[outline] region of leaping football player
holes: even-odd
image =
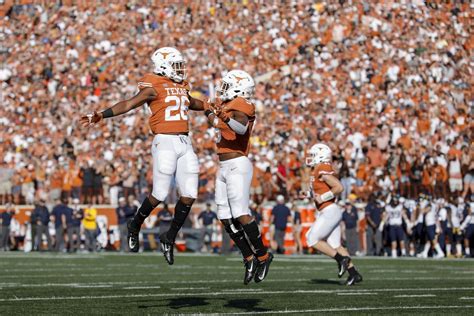
[[[259,228],[249,209],[250,189],[253,171],[252,163],[247,156],[249,151],[251,134],[255,119],[255,106],[248,100],[253,96],[255,85],[253,78],[246,72],[241,70],[232,70],[223,77],[221,85],[218,91],[217,105],[213,105],[212,109],[206,109],[205,113],[210,123],[216,128],[217,136],[217,148],[220,164],[216,179],[216,199],[218,217],[228,234],[240,250],[244,258],[245,271],[244,284],[248,284],[253,278],[256,283],[263,281],[268,273],[273,256],[263,244]]]
[[[81,122],[86,127],[99,122],[104,119],[114,117],[128,112],[146,103],[150,106],[151,114],[149,125],[154,135],[151,151],[153,162],[153,188],[151,194],[144,200],[133,218],[128,224],[128,244],[132,252],[139,252],[139,232],[144,221],[159,204],[164,201],[168,194],[171,181],[174,176],[181,196],[175,207],[174,217],[168,231],[160,234],[161,248],[167,262],[171,265],[174,261],[173,249],[176,236],[186,219],[197,196],[199,167],[197,158],[188,135],[188,109],[200,111],[204,110],[203,102],[190,96],[189,92],[190,88],[186,80],[186,63],[184,57],[177,49],[170,47],[164,47],[155,51],[151,57],[154,67],[153,72],[146,74],[139,80],[138,85],[139,92],[129,100],[122,101],[101,112],[95,112],[82,117]]]
[[[339,268],[338,274],[339,278],[343,276],[346,271],[350,272],[346,284],[353,285],[362,281],[362,277],[354,266],[347,250],[341,244],[341,234],[340,223],[342,219],[343,210],[335,203],[336,197],[344,190],[342,185],[336,176],[332,166],[332,151],[327,145],[319,143],[312,146],[309,151],[309,155],[306,159],[306,164],[312,168],[312,176],[310,182],[310,193],[315,203],[318,212],[316,221],[312,225],[306,235],[308,246],[312,247],[324,254],[336,260]]]

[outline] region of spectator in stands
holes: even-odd
[[[60,203],[54,207],[51,214],[52,220],[55,224],[55,243],[54,250],[57,252],[65,252],[66,248],[65,247],[65,236],[64,236],[67,231],[67,225],[66,220],[67,214],[72,213],[67,205],[67,199],[63,197]]]
[[[46,237],[47,249],[51,250],[52,245],[51,238],[48,225],[50,221],[50,214],[44,199],[40,199],[38,204],[35,207],[32,213],[31,218],[31,223],[34,224],[35,229],[34,230],[33,250],[38,251],[42,251],[43,237],[44,235]]]
[[[379,228],[382,218],[383,210],[382,206],[374,194],[371,194],[368,202],[365,208],[365,214],[367,222],[367,229],[366,233],[367,243],[367,255],[380,255],[382,250],[382,232]]]
[[[10,228],[12,220],[12,219],[15,213],[15,209],[11,203],[7,203],[6,206],[5,211],[3,211],[0,215],[0,251],[9,251],[10,249]]]
[[[347,249],[350,255],[355,255],[358,251],[358,212],[355,206],[350,204],[346,204],[342,217],[342,225],[346,243]],[[353,202],[358,198],[354,195],[352,193],[350,197],[349,195],[349,200]]]
[[[120,251],[124,252],[129,250],[127,242],[127,236],[128,232],[127,225],[128,221],[134,216],[135,212],[130,205],[127,204],[125,197],[119,197],[119,205],[116,209],[117,221],[119,226],[120,240]]]
[[[353,191],[365,201],[371,191],[398,192],[416,197],[416,191],[447,199],[453,195],[448,185],[454,174],[445,159],[455,156],[460,160],[464,199],[470,203],[474,189],[474,151],[472,147],[472,72],[470,66],[474,46],[471,34],[471,3],[467,1],[444,1],[437,3],[418,1],[401,2],[357,1],[279,3],[277,10],[273,2],[242,1],[232,5],[207,6],[195,1],[185,6],[153,4],[146,7],[157,14],[143,14],[143,4],[130,4],[125,8],[106,1],[94,7],[80,2],[75,6],[18,5],[3,22],[0,33],[4,50],[0,60],[5,70],[0,78],[2,105],[0,109],[0,155],[14,173],[11,177],[12,197],[16,204],[33,201],[43,189],[49,190],[50,202],[59,198],[62,190],[69,193],[79,184],[76,172],[71,183],[66,168],[71,165],[92,168],[92,192],[80,192],[88,203],[109,203],[112,184],[129,191],[131,179],[126,170],[137,170],[137,192],[144,193],[150,183],[151,167],[142,160],[152,141],[146,126],[147,112],[138,110],[121,121],[99,125],[93,134],[74,127],[75,108],[80,104],[85,112],[102,109],[104,104],[130,96],[136,88],[136,80],[151,69],[142,59],[165,42],[178,47],[191,61],[192,72],[200,75],[191,77],[192,92],[206,98],[215,92],[215,77],[231,66],[241,67],[253,75],[257,83],[255,97],[257,118],[250,144],[250,154],[256,165],[255,197],[258,201],[273,200],[280,190],[277,181],[284,181],[291,196],[310,181],[307,169],[294,167],[303,162],[302,155],[296,159],[288,158],[292,152],[302,153],[317,140],[327,141],[333,146],[344,188],[343,200]],[[211,177],[217,165],[212,159],[214,131],[201,116],[190,116],[197,155],[204,160],[200,165],[204,193],[213,191]],[[177,35],[184,26],[198,30],[183,37]],[[33,34],[31,30],[39,30],[42,39]],[[148,45],[134,45],[137,39]],[[208,194],[199,194],[200,199],[207,198]],[[433,168],[435,160],[441,168]],[[135,66],[124,69],[123,64]],[[157,22],[157,16],[166,17]]]
[[[97,225],[97,209],[94,208],[89,204],[87,208],[84,211],[83,225],[84,229],[85,237],[85,249],[90,252],[95,252],[96,248]]]
[[[276,251],[280,254],[285,254],[284,239],[288,222],[292,221],[290,209],[285,205],[285,199],[283,195],[277,195],[277,205],[274,206],[271,212],[270,222],[273,226],[273,239],[276,243],[277,247]]]
[[[214,228],[217,222],[217,215],[212,209],[210,203],[206,203],[206,209],[199,214],[198,219],[200,221],[202,233],[201,234],[201,245],[200,250],[205,246],[207,252],[212,252],[212,239],[214,231]]]
[[[84,216],[84,212],[79,205],[80,201],[76,198],[77,199],[73,199],[73,203],[72,208],[69,208],[66,213],[66,217],[67,231],[69,247],[69,252],[76,252],[79,250],[81,242],[81,223]]]

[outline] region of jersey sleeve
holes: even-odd
[[[335,173],[335,172],[330,164],[323,163],[319,165],[317,169],[318,177],[320,177],[323,175],[334,175]]]
[[[153,78],[148,73],[138,80],[137,85],[138,89],[141,90],[148,87],[153,87]]]
[[[255,118],[255,106],[251,103],[248,101],[244,99],[239,97],[233,101],[229,104],[229,111],[233,111],[231,110],[242,112],[244,113],[251,118]]]

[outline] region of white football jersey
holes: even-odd
[[[390,205],[386,205],[386,211],[388,215],[388,224],[394,226],[398,226],[402,225],[402,217],[403,205],[398,205],[394,207]]]
[[[426,212],[425,221],[425,225],[427,226],[431,226],[436,224],[436,220],[438,212],[438,207],[436,204],[432,204],[430,209],[427,214]]]

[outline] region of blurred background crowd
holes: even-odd
[[[426,2],[422,1],[339,1],[329,2],[290,1],[278,5],[271,1],[244,1],[184,1],[179,5],[143,5],[135,1],[70,5],[53,1],[43,5],[7,5],[0,23],[0,203],[37,204],[42,200],[52,208],[61,199],[69,204],[76,198],[82,204],[110,204],[117,208],[120,198],[141,200],[151,190],[151,138],[147,123],[148,110],[142,108],[127,116],[109,120],[92,130],[81,129],[78,124],[80,114],[105,108],[136,93],[136,81],[151,68],[150,56],[157,47],[174,46],[181,50],[188,60],[188,77],[196,97],[204,98],[213,94],[219,78],[229,69],[241,68],[252,74],[258,83],[255,98],[257,118],[249,154],[255,165],[251,196],[258,208],[279,195],[294,205],[308,188],[310,171],[304,164],[305,150],[317,141],[328,142],[334,151],[335,166],[346,189],[340,201],[350,208],[379,200],[384,207],[395,200],[391,195],[421,204],[420,194],[436,208],[436,221],[441,218],[440,211],[453,205],[463,207],[461,220],[467,219],[474,189],[474,150],[472,146],[472,89],[474,36],[470,30],[473,5],[468,1]],[[200,112],[191,113],[192,140],[200,160],[199,200],[212,202],[217,161],[214,152],[214,132]],[[177,193],[174,189],[167,203],[175,203]]]

